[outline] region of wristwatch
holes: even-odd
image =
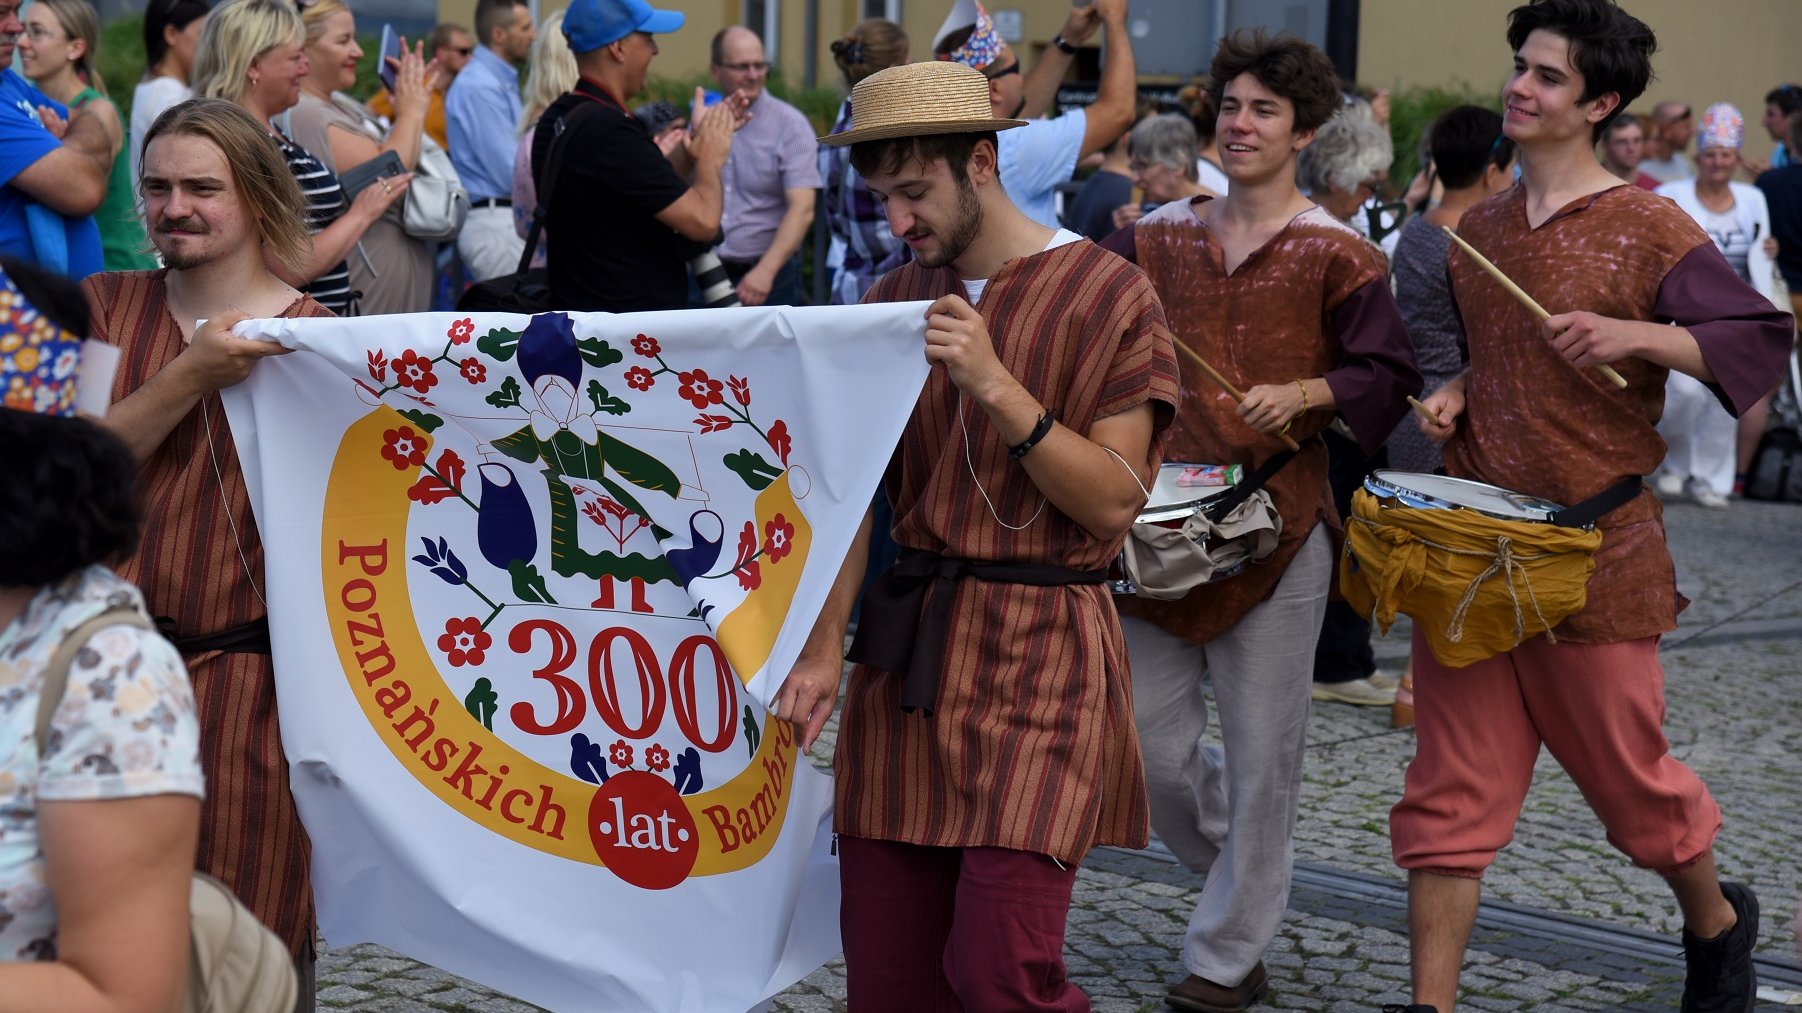
[[[1053,37],[1052,44],[1064,54],[1074,56],[1077,52],[1077,47],[1066,40],[1061,33]]]

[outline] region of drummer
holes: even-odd
[[[1414,1008],[1453,1009],[1463,952],[1478,908],[1480,876],[1512,834],[1543,741],[1606,826],[1609,843],[1668,881],[1682,910],[1688,975],[1682,1009],[1751,1009],[1758,902],[1748,888],[1717,881],[1712,847],[1721,813],[1697,775],[1670,755],[1661,727],[1664,707],[1658,642],[1687,602],[1677,593],[1657,500],[1639,485],[1666,453],[1655,429],[1671,369],[1695,376],[1737,415],[1774,387],[1790,344],[1791,321],[1740,280],[1705,233],[1677,206],[1611,176],[1590,154],[1597,136],[1648,84],[1653,31],[1608,0],[1537,0],[1511,12],[1507,34],[1515,69],[1504,91],[1504,135],[1520,146],[1521,183],[1469,209],[1459,224],[1460,235],[1553,315],[1544,324],[1457,248],[1449,254],[1451,285],[1468,349],[1469,369],[1426,399],[1438,422],[1422,429],[1445,444],[1447,473],[1572,505],[1617,486],[1630,498],[1599,521],[1604,536],[1582,610],[1508,653],[1452,671],[1439,663],[1415,628],[1417,753],[1390,821],[1395,860],[1409,872]],[[1589,366],[1612,363],[1628,384],[1617,390]]]
[[[1267,988],[1262,957],[1286,910],[1316,640],[1328,593],[1338,521],[1332,503],[1321,431],[1341,417],[1368,454],[1379,447],[1421,386],[1409,340],[1391,297],[1382,253],[1296,189],[1295,157],[1343,104],[1332,63],[1318,49],[1292,37],[1239,31],[1220,43],[1211,69],[1221,160],[1232,185],[1226,196],[1166,204],[1103,244],[1140,264],[1163,299],[1172,333],[1246,393],[1243,405],[1184,362],[1184,397],[1165,452],[1166,461],[1245,465],[1248,473],[1285,452],[1278,435],[1293,437],[1302,449],[1266,482],[1283,527],[1275,553],[1239,574],[1198,588],[1177,601],[1121,601],[1155,831],[1186,866],[1208,875],[1183,947],[1187,976],[1170,990],[1167,1002],[1182,1009],[1235,1010],[1251,1006]],[[1212,677],[1226,753],[1201,746],[1208,713],[1200,686],[1204,675]]]

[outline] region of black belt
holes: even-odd
[[[905,678],[901,704],[903,710],[930,714],[934,708],[956,581],[965,578],[1042,587],[1105,583],[1107,570],[1081,571],[1051,564],[1024,562],[990,562],[951,557],[920,551],[908,551],[888,570],[872,582],[861,600],[859,626],[847,659]]]
[[[508,198],[486,198],[474,201],[470,204],[472,209],[488,208],[510,208],[513,202]]]
[[[1554,525],[1573,528],[1589,527],[1606,514],[1638,497],[1643,490],[1643,478],[1639,476],[1629,476],[1597,494],[1555,513],[1550,520]]]
[[[187,655],[209,652],[267,654],[272,654],[267,616],[213,633],[182,637],[175,634],[175,620],[169,617],[159,616],[155,620],[158,631],[175,645],[180,652]]]

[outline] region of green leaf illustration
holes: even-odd
[[[586,389],[588,395],[597,411],[616,416],[623,415],[631,411],[631,406],[623,400],[612,396],[597,380],[591,379]]]
[[[500,388],[486,396],[485,401],[494,407],[501,408],[520,406],[522,390],[515,377],[508,376],[503,382]]]
[[[726,455],[723,460],[726,467],[739,475],[752,490],[759,491],[766,489],[781,473],[781,469],[748,449],[742,449],[736,453]]]
[[[485,354],[498,361],[510,361],[516,353],[521,333],[497,327],[492,329],[484,336],[477,341],[477,348]]]
[[[399,414],[413,423],[428,434],[443,425],[443,420],[439,417],[418,409],[399,410]]]
[[[528,463],[538,462],[539,456],[539,444],[530,427],[525,427],[512,434],[492,441],[492,446],[498,451],[513,459]]]
[[[532,603],[556,604],[556,600],[550,595],[544,579],[533,565],[521,560],[516,559],[509,564],[508,571],[512,578],[512,585],[514,592],[522,601]]]
[[[608,342],[590,336],[577,342],[577,346],[584,361],[593,367],[602,368],[624,361],[623,353],[614,349]]]
[[[632,484],[648,490],[664,492],[672,496],[680,494],[681,482],[675,472],[664,463],[647,453],[625,443],[603,430],[599,434],[600,449],[606,465]]]

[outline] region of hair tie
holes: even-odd
[[[868,49],[862,41],[855,41],[846,47],[846,58],[849,63],[856,64],[864,64]]]

